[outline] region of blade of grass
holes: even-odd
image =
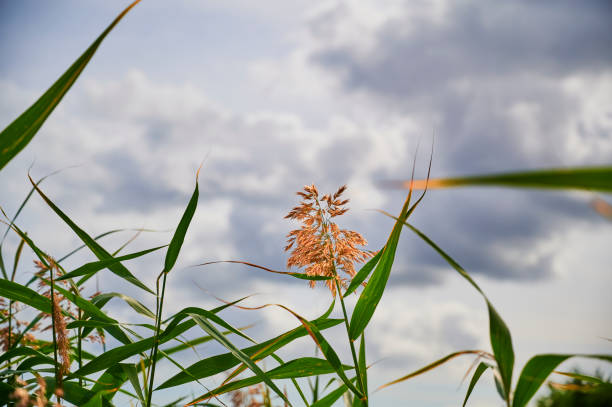
[[[154,319],[155,317],[154,313],[145,306],[145,305],[133,298],[124,294],[111,292],[112,293],[108,293],[100,294],[97,298],[118,298],[122,299],[126,303],[134,310],[138,313],[144,316],[149,318]]]
[[[465,270],[450,256],[422,232],[406,221],[401,222],[416,234],[434,249],[454,269],[465,279],[481,294],[487,305],[489,320],[489,330],[491,343],[502,380],[504,399],[509,403],[512,375],[514,364],[514,354],[511,336],[509,329],[503,320],[499,315],[482,290]],[[399,219],[381,210],[383,214],[399,221]]]
[[[87,263],[64,275],[56,279],[59,281],[87,275],[93,274],[110,266],[125,260],[131,260],[145,255],[168,246],[166,245],[153,248],[109,259]],[[76,285],[82,285],[80,281]]]
[[[516,172],[499,174],[468,176],[464,177],[433,179],[429,180],[429,189],[467,186],[487,186],[521,188],[556,189],[569,189],[588,190],[606,192],[612,192],[612,167],[580,167],[576,168],[558,168]],[[411,183],[407,181],[389,184],[404,188],[424,189],[426,184],[426,180],[418,180]]]
[[[63,212],[34,184],[30,176],[29,178],[32,183],[39,194],[51,209],[67,224],[88,247],[99,260],[110,260],[114,259],[110,254],[84,231],[79,227]],[[115,263],[107,265],[110,271],[127,281],[153,294],[155,293],[141,282],[126,268],[120,263]]]
[[[476,384],[482,375],[490,366],[484,362],[480,362],[476,369],[468,387],[468,388],[462,407],[466,407],[465,406]]]
[[[349,338],[354,341],[362,333],[372,317],[385,289],[390,274],[403,225],[424,197],[426,189],[411,207],[410,202],[412,194],[412,189],[410,189],[399,216],[383,249],[380,259],[367,284],[359,298],[353,312],[350,323]],[[429,175],[431,168],[431,156],[430,158],[427,179],[429,179]],[[413,164],[412,179],[414,176],[415,167]]]
[[[235,367],[240,363],[239,359],[230,352],[213,356],[199,361],[186,368],[187,374],[181,372],[167,380],[158,387],[158,389],[173,387],[187,383],[191,381],[191,377],[195,377],[199,379],[209,377]],[[297,339],[309,334],[303,326],[299,326],[276,337],[256,345],[250,346],[242,349],[242,351],[253,359],[259,360]],[[319,329],[326,329],[337,325],[341,323],[342,319],[329,319],[325,318],[311,321]]]
[[[333,373],[334,370],[327,360],[318,358],[304,357],[287,362],[267,372],[267,375],[272,379],[285,379],[305,377]],[[191,405],[231,391],[261,383],[262,379],[258,375],[228,383],[198,397],[192,402],[186,405]],[[349,366],[346,366],[345,369],[353,369]]]
[[[123,364],[121,365],[129,380],[141,404],[144,404],[145,400],[140,384],[136,368],[133,364]]]
[[[136,5],[140,0],[136,0],[120,13],[115,19],[90,46],[68,69],[39,99],[0,133],[0,170],[28,144],[63,97],[74,83],[93,56],[101,43],[110,32],[114,28],[130,9]]]
[[[343,295],[345,297],[352,293],[356,290],[358,286],[364,282],[370,274],[373,269],[377,265],[384,250],[384,247],[364,265],[361,268],[357,274],[352,278],[350,283],[348,287]]]
[[[559,364],[572,357],[582,357],[598,359],[612,362],[612,355],[596,355],[574,354],[541,354],[533,357],[529,360],[523,369],[519,377],[515,391],[512,407],[524,407],[534,395],[550,374]]]
[[[171,270],[175,264],[177,259],[189,226],[196,210],[199,196],[198,178],[201,166],[196,173],[196,179],[194,191],[177,227],[167,250],[164,263],[164,267],[157,279],[156,290],[156,321],[154,342],[149,359],[152,361],[149,367],[149,382],[146,406],[150,407],[152,402],[153,385],[157,360],[157,356],[162,319],[162,315],[167,275]],[[160,298],[159,281],[163,277],[161,293]]]
[[[291,404],[283,392],[279,389],[265,372],[260,368],[255,363],[249,356],[234,345],[205,318],[197,314],[190,314],[194,321],[206,332],[215,338],[215,340],[226,348],[238,359],[247,366],[252,371],[276,393],[291,407]]]
[[[43,312],[50,314],[51,312],[51,303],[49,298],[43,296],[32,290],[17,283],[4,279],[0,279],[0,297],[2,297],[23,303]]]
[[[347,390],[347,384],[343,384],[333,391],[317,401],[309,407],[331,407]],[[351,379],[351,381],[355,381],[356,377]]]

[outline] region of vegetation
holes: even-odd
[[[406,199],[398,216],[386,214],[396,220],[384,246],[374,253],[360,249],[366,242],[360,233],[341,229],[335,222],[345,211],[342,186],[336,193],[320,196],[314,184],[297,193],[303,201],[286,216],[301,222],[301,228],[290,233],[286,250],[292,250],[288,265],[305,271],[278,271],[254,264],[247,265],[309,282],[324,281],[333,297],[328,310],[318,318],[309,320],[284,305],[268,305],[282,308],[296,319],[296,328],[263,342],[257,342],[219,316],[225,308],[239,305],[241,299],[213,309],[188,307],[172,315],[163,315],[166,288],[197,207],[199,194],[197,176],[193,193],[170,241],[165,245],[127,254],[107,251],[99,242],[101,236],[90,236],[43,192],[39,182],[30,179],[33,188],[15,215],[6,218],[7,232],[18,235],[20,244],[11,256],[4,257],[0,242],[0,309],[1,313],[0,404],[21,406],[58,404],[84,406],[111,406],[117,393],[123,393],[144,406],[155,405],[155,390],[193,384],[220,373],[228,374],[222,384],[188,400],[180,399],[172,405],[217,405],[219,395],[231,393],[234,406],[285,405],[329,406],[342,398],[350,406],[369,406],[368,368],[365,331],[383,295],[392,269],[400,235],[406,229],[420,237],[481,295],[488,310],[491,350],[459,350],[381,387],[394,385],[428,371],[458,356],[475,354],[479,362],[472,375],[463,404],[467,403],[474,386],[486,371],[492,372],[500,396],[506,406],[524,407],[560,363],[575,356],[588,357],[612,362],[612,355],[541,354],[533,356],[523,368],[513,388],[514,352],[510,331],[493,303],[463,267],[428,237],[409,222],[410,217],[420,204],[428,187],[448,187],[466,185],[490,185],[520,187],[585,189],[606,192],[612,191],[612,167],[536,171],[439,180],[409,181]],[[27,110],[0,133],[0,169],[6,165],[33,137],[90,60],[105,37],[135,3],[125,9],[79,59]],[[17,216],[32,194],[37,194],[61,220],[65,222],[97,260],[68,270],[64,267],[66,257],[54,259],[18,226]],[[102,270],[108,270],[140,290],[141,294],[156,297],[156,307],[152,311],[135,298],[119,293],[97,293],[88,299],[81,292],[89,280]],[[154,289],[141,282],[122,262],[141,257],[159,250],[165,250],[165,258]],[[206,341],[215,341],[226,349],[225,353],[209,356],[188,366],[182,366],[174,356]],[[321,356],[283,360],[275,353],[299,337],[310,337]],[[135,310],[141,320],[137,328],[108,316],[103,307],[113,298],[119,298]],[[326,339],[323,331],[334,326],[344,326],[352,360],[347,365]],[[16,270],[26,246],[36,255],[38,272],[30,281],[20,282]],[[165,358],[181,370],[177,375],[165,378],[156,388],[156,365]],[[110,336],[120,344],[96,354],[85,349],[84,342],[105,342]],[[291,401],[277,383],[278,379],[290,379],[301,400]],[[253,343],[241,349],[229,339],[233,334]],[[29,322],[18,319],[23,308],[33,310],[35,317]],[[357,294],[358,299],[353,310],[347,308],[344,297]],[[184,340],[181,334],[194,329],[202,332],[196,339]],[[308,396],[298,378],[313,378]],[[336,378],[324,387],[319,378],[330,373]],[[329,318],[339,302],[343,318]],[[274,360],[274,368],[265,370],[261,361]],[[415,200],[414,191],[419,187],[424,190]],[[354,266],[366,262],[358,271]]]
[[[538,399],[536,407],[570,407],[574,406],[591,407],[604,407],[612,405],[612,382],[610,378],[605,379],[602,374],[598,372],[595,376],[589,376],[582,374],[577,370],[572,373],[566,373],[571,379],[563,384],[557,383],[548,383],[550,393],[547,395]]]

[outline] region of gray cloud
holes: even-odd
[[[486,80],[492,77],[514,76],[523,74],[561,77],[579,71],[595,71],[608,70],[612,59],[612,29],[609,22],[612,17],[612,6],[606,1],[579,3],[570,1],[516,2],[491,3],[483,1],[447,2],[443,23],[424,18],[410,18],[410,2],[404,2],[404,14],[394,16],[375,33],[375,46],[369,58],[358,58],[353,47],[339,45],[321,49],[313,58],[323,65],[338,69],[345,74],[345,84],[351,88],[358,87],[402,98],[418,96],[422,93],[437,92],[453,80],[474,77]],[[339,7],[312,23],[315,34],[321,32],[321,26],[339,23],[350,17]],[[322,36],[330,35],[330,29],[323,31]]]
[[[340,2],[312,19],[310,26],[314,42],[311,61],[338,74],[345,92],[366,92],[388,111],[388,115],[408,115],[436,129],[433,177],[556,166],[606,164],[612,151],[611,124],[607,118],[612,112],[612,99],[606,98],[601,108],[604,113],[595,121],[583,114],[585,100],[566,90],[566,80],[578,77],[589,83],[600,75],[610,75],[612,58],[612,8],[608,2],[507,2],[501,3],[475,2],[441,2],[445,11],[418,10],[420,6],[405,2],[374,29],[363,29],[358,8],[349,2]],[[571,227],[572,222],[599,222],[583,199],[564,193],[472,189],[461,191],[433,191],[414,215],[414,222],[470,271],[503,279],[542,279],[552,274],[553,252],[543,248],[543,242]],[[439,281],[440,273],[450,269],[436,253],[410,238],[404,238],[398,269],[405,270],[395,277],[397,283],[421,284]],[[360,31],[360,40],[342,34]],[[577,145],[585,149],[578,158]]]

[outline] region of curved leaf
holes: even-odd
[[[31,178],[30,179],[31,183],[39,194],[51,209],[66,223],[89,248],[98,259],[103,261],[114,260],[116,259],[109,253],[83,230],[78,226],[63,212],[44,194]],[[152,291],[141,282],[126,268],[120,262],[107,264],[107,268],[114,273],[125,280],[153,294],[156,294]]]
[[[241,362],[230,352],[213,356],[199,361],[186,368],[184,372],[179,373],[162,383],[157,389],[169,388],[190,382],[195,378],[199,379],[212,376],[237,366]],[[258,360],[270,355],[277,350],[298,338],[302,337],[308,334],[306,330],[302,325],[296,328],[276,337],[256,345],[250,346],[242,349],[242,351],[253,359]],[[342,323],[343,319],[319,319],[311,322],[320,329],[326,329]]]
[[[176,262],[186,234],[187,230],[196,210],[199,195],[199,191],[197,179],[199,175],[199,169],[196,175],[196,185],[193,193],[170,243],[166,254],[163,272],[168,273],[172,268]]]
[[[533,357],[529,360],[523,369],[519,377],[514,396],[512,407],[524,407],[534,395],[550,374],[559,364],[572,357],[584,357],[605,360],[612,363],[612,355],[595,355],[573,354],[541,354]]]
[[[350,283],[343,296],[345,297],[354,292],[360,284],[362,284],[369,275],[374,268],[378,263],[384,249],[384,247],[365,264],[361,268],[357,274],[352,278]]]
[[[558,189],[573,189],[612,192],[612,167],[580,167],[576,168],[558,168],[497,174],[468,176],[451,178],[434,179],[428,180],[428,189],[467,186],[489,186],[519,188]],[[408,181],[391,184],[406,188],[423,189],[427,183],[424,179],[409,183]]]
[[[166,247],[166,245],[157,247],[109,259],[87,263],[68,273],[57,278],[56,281],[59,281],[96,273],[97,272],[110,266],[125,260],[129,260],[137,258],[160,249]]]
[[[45,297],[30,289],[12,281],[3,279],[0,279],[0,297],[11,299],[14,301],[18,301],[46,313],[51,313],[51,303],[49,298]]]
[[[93,56],[101,43],[108,34],[130,9],[136,5],[140,0],[136,0],[120,13],[110,25],[47,91],[31,106],[0,133],[0,170],[29,143],[36,133],[76,80]]]
[[[234,345],[220,332],[209,322],[207,318],[197,314],[190,314],[194,321],[205,331],[210,335],[214,337],[215,340],[225,347],[238,359],[243,363],[263,381],[291,407],[291,404],[283,392],[279,389],[265,372],[258,366],[255,363],[249,356]]]
[[[490,366],[484,362],[480,362],[475,371],[470,382],[466,395],[466,396],[462,405],[464,407],[465,407],[466,404],[476,384],[486,369],[490,368]]]
[[[272,379],[286,379],[304,377],[333,373],[335,371],[328,361],[324,359],[308,357],[292,360],[281,365],[266,373]],[[197,397],[197,400],[189,404],[196,403],[199,401],[204,401],[213,397],[232,391],[257,384],[261,382],[261,377],[254,376],[225,384],[207,393]],[[345,369],[353,369],[349,366],[346,366]]]

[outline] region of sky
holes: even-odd
[[[373,209],[399,212],[407,191],[384,188],[386,181],[408,179],[416,157],[416,176],[425,177],[432,145],[432,176],[438,177],[544,168],[612,164],[612,7],[608,1],[386,1],[243,1],[143,0],[108,36],[86,69],[31,143],[0,172],[0,207],[12,215],[29,192],[28,168],[35,179],[61,169],[41,185],[46,194],[92,236],[116,228],[149,228],[127,248],[134,251],[167,243],[193,191],[195,174],[201,163],[199,204],[174,273],[169,276],[167,313],[189,306],[213,307],[219,304],[214,295],[229,300],[256,293],[246,304],[281,303],[310,318],[322,314],[331,299],[323,286],[310,290],[305,283],[237,265],[191,266],[212,260],[243,260],[281,270],[286,269],[285,235],[297,226],[282,217],[299,202],[295,193],[312,182],[323,192],[332,192],[345,183],[351,208],[337,223],[364,235],[373,251],[382,247],[394,223]],[[529,358],[538,353],[610,353],[611,323],[611,224],[591,209],[591,200],[610,196],[581,192],[468,188],[430,191],[410,220],[463,266],[479,283],[511,329],[516,356],[515,377]],[[405,229],[387,288],[367,332],[371,388],[397,378],[455,350],[489,348],[486,308],[477,293],[429,247]],[[49,2],[0,0],[0,128],[9,124],[57,79],[129,2],[125,1],[84,2],[69,0]],[[372,394],[372,405],[457,406],[463,399],[467,384],[459,385],[472,360],[467,357],[423,376]],[[34,195],[16,223],[48,252],[57,258],[79,245],[78,238]],[[229,311],[226,318],[239,326],[257,322],[248,332],[260,342],[296,326],[297,321],[283,310]],[[131,271],[152,287],[161,268],[163,252],[127,263]],[[153,306],[154,299],[105,271],[95,283],[100,290],[126,292]],[[471,406],[501,405],[488,376],[472,394]],[[108,311],[120,320],[135,321],[133,311],[113,301]],[[104,247],[114,250],[134,234],[126,231],[103,240]],[[606,366],[577,359],[561,366],[593,368]],[[286,350],[289,357],[313,346],[304,340]],[[329,339],[344,349],[343,331],[330,330]],[[208,343],[197,351],[205,356],[222,350]],[[19,277],[27,281],[34,268],[23,262]],[[80,252],[66,267],[93,259]],[[172,400],[177,390],[159,391],[160,400]],[[10,236],[3,248],[9,254],[17,240]],[[164,365],[160,377],[169,377],[177,369]],[[182,362],[194,363],[195,355],[187,355]]]

